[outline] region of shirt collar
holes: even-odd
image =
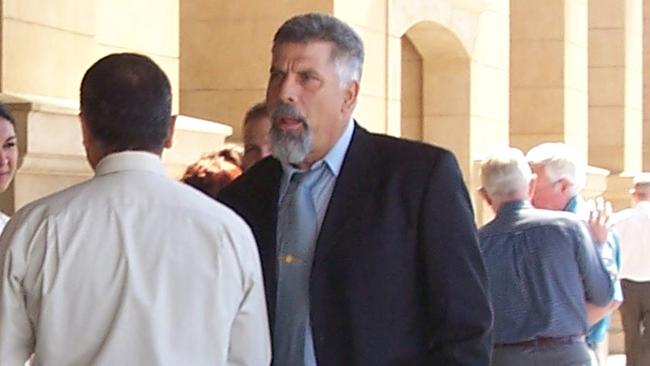
[[[95,175],[100,176],[123,171],[146,171],[162,175],[166,175],[166,171],[162,162],[159,156],[150,152],[140,151],[122,151],[124,152],[113,153],[106,156],[100,160],[95,169]]]
[[[575,195],[568,201],[563,210],[563,211],[577,213],[580,208],[579,206],[581,206],[580,204],[578,195]]]
[[[352,137],[354,129],[354,123],[352,119],[350,119],[345,130],[337,142],[330,150],[325,156],[323,160],[324,160],[334,175],[338,177],[340,171],[347,151],[349,147]]]
[[[316,162],[311,166],[310,170],[318,169],[322,164],[326,165],[331,173],[336,177],[338,177],[347,151],[351,142],[354,129],[354,123],[351,117],[344,131],[344,132],[335,144],[324,157],[324,158]],[[288,187],[291,176],[296,172],[300,170],[287,163],[282,162],[283,175],[282,175],[280,187],[280,197],[283,197]]]
[[[498,210],[498,215],[501,215],[510,213],[515,212],[521,209],[529,208],[533,208],[529,201],[525,200],[514,200],[512,201],[506,202],[501,205]]]
[[[644,201],[638,201],[640,202],[636,203],[635,207],[639,207],[639,208],[647,210],[650,209],[650,201],[642,200]]]

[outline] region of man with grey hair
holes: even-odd
[[[620,235],[621,249],[621,265],[620,276],[624,299],[620,309],[625,340],[626,366],[641,366],[650,365],[650,173],[640,173],[634,179],[631,193],[634,206],[617,213],[614,217],[614,227]]]
[[[569,202],[575,199],[586,183],[586,166],[579,161],[576,150],[564,143],[554,142],[540,144],[529,150],[526,157],[533,171],[537,176],[538,183],[532,201],[535,207],[559,211],[564,210]]]
[[[481,195],[496,213],[496,217],[479,230],[481,250],[487,269],[494,314],[494,347],[492,359],[492,366],[547,365],[590,365],[590,358],[584,335],[588,329],[588,321],[585,309],[587,301],[602,306],[609,302],[612,294],[612,282],[591,242],[586,226],[574,215],[568,213],[534,209],[528,201],[535,187],[535,180],[522,151],[510,148],[496,152],[481,163]]]
[[[582,220],[589,224],[591,235],[605,264],[611,268],[612,273],[617,273],[620,266],[618,237],[609,228],[608,220],[612,207],[605,208],[604,200],[600,198],[596,200],[596,210],[590,209],[583,198],[579,194],[586,184],[586,165],[578,156],[576,151],[569,145],[557,142],[541,144],[532,148],[526,156],[528,161],[536,175],[538,180],[532,202],[534,207],[576,213]],[[589,304],[587,308],[589,320],[593,325],[587,337],[587,341],[592,352],[592,356],[595,366],[605,366],[608,351],[607,346],[607,332],[611,319],[611,314],[621,303],[623,296],[619,281],[615,281],[614,298],[607,306],[602,307]]]
[[[262,260],[272,333],[274,365],[368,366],[401,365],[488,365],[491,340],[491,312],[487,296],[486,277],[479,251],[471,206],[458,166],[452,154],[444,149],[367,132],[351,118],[359,92],[363,58],[363,45],[358,35],[347,25],[334,17],[318,14],[307,14],[288,19],[275,34],[266,100],[272,116],[271,141],[273,156],[262,160],[222,192],[220,199],[242,215],[254,230]]]

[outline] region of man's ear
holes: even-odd
[[[495,205],[495,201],[491,198],[484,187],[482,187],[478,189],[478,193],[492,210],[496,215],[496,213],[499,207]]]
[[[561,178],[557,183],[556,185],[559,186],[559,191],[563,193],[568,193],[569,190],[571,186],[571,183],[565,178]]]
[[[485,200],[488,205],[492,205],[492,201],[487,193],[486,189],[482,187],[478,189],[478,191],[479,195]]]
[[[530,181],[528,185],[528,197],[529,199],[533,197],[534,195],[537,183],[537,176],[534,174],[533,174]]]
[[[173,115],[170,117],[170,121],[168,129],[166,139],[165,137],[164,148],[168,149],[172,147],[173,137],[175,128],[175,124],[177,115]]]
[[[86,153],[86,157],[91,167],[94,169],[98,163],[104,156],[101,146],[98,141],[93,135],[88,124],[88,121],[82,112],[79,115],[82,133],[82,142]]]
[[[88,147],[89,145],[90,140],[92,139],[91,136],[90,132],[88,128],[86,119],[83,113],[79,112],[79,118],[81,126],[82,134],[82,142],[85,147]]]
[[[345,92],[344,97],[342,109],[343,112],[348,112],[352,110],[356,105],[360,86],[358,81],[352,80],[347,85],[345,88]]]

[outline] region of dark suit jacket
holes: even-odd
[[[357,125],[334,189],[316,246],[310,284],[310,315],[318,366],[387,365],[462,365],[475,366],[488,365],[490,357],[492,316],[487,296],[486,275],[479,251],[472,209],[456,160],[450,152],[436,147],[370,133]],[[275,158],[265,158],[221,192],[220,200],[235,210],[249,223],[257,240],[263,268],[271,329],[273,325],[276,285],[276,228],[279,186],[283,168]]]

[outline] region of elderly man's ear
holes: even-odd
[[[533,174],[530,181],[528,185],[528,197],[531,198],[532,198],[535,192],[536,187],[537,183],[537,178],[536,174]]]
[[[480,187],[478,190],[479,195],[484,199],[487,204],[491,206],[492,204],[492,200],[489,195],[488,195],[486,190],[484,187]]]
[[[565,194],[569,194],[569,191],[571,187],[571,183],[565,178],[561,178],[558,182],[557,185],[560,192]]]
[[[346,113],[351,111],[356,107],[360,86],[358,81],[353,80],[349,82],[345,88],[346,92],[342,107],[342,112]]]

